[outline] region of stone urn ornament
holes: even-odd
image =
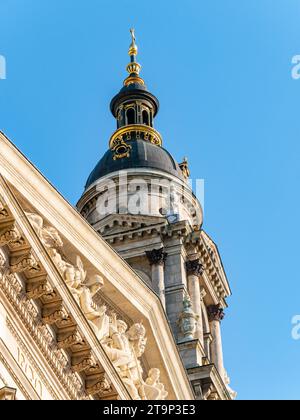
[[[195,334],[197,326],[198,317],[194,312],[192,308],[192,304],[189,296],[187,295],[186,295],[183,301],[183,310],[181,313],[179,318],[178,325],[183,336],[182,342],[183,341],[187,341],[194,340],[195,338]]]

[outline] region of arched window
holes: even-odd
[[[149,125],[149,115],[147,111],[145,109],[142,113],[142,118],[143,124],[148,125]]]
[[[127,123],[128,125],[135,124],[135,110],[133,108],[129,108],[127,111],[126,115],[127,117]]]

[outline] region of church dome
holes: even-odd
[[[129,156],[117,159],[114,159],[114,153],[112,150],[108,150],[100,160],[88,178],[85,188],[87,188],[99,179],[111,173],[118,171],[135,168],[143,168],[161,170],[182,180],[183,180],[182,172],[178,164],[169,152],[163,148],[155,145],[147,141],[135,139],[137,140],[130,142],[131,148]]]

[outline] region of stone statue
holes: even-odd
[[[135,33],[135,29],[133,28],[131,28],[130,31],[132,39],[132,45],[134,45],[136,41]]]
[[[37,214],[27,212],[26,214],[32,226],[47,249],[52,260],[69,288],[75,299],[83,311],[99,340],[109,335],[109,318],[106,312],[106,306],[104,305],[97,309],[93,301],[93,297],[103,286],[103,280],[101,276],[95,275],[86,280],[87,274],[84,268],[81,258],[77,256],[75,266],[63,259],[62,252],[58,250],[64,245],[57,230],[52,227],[44,227],[44,221],[42,217]]]
[[[78,292],[79,300],[79,304],[82,310],[86,316],[96,335],[99,341],[104,339],[109,336],[109,317],[106,313],[107,309],[105,305],[100,306],[100,308],[95,307],[95,302],[94,304],[93,298],[98,291],[102,288],[104,283],[102,277],[98,275],[94,275],[84,282],[77,288]]]
[[[147,399],[144,388],[145,384],[142,377],[143,371],[139,360],[138,359],[144,353],[147,340],[146,339],[146,330],[142,324],[134,324],[127,332],[128,326],[123,320],[117,320],[115,316],[112,320],[110,327],[110,337],[103,345],[109,357],[118,371],[130,394],[133,400]]]
[[[235,400],[237,397],[237,392],[233,390],[230,386],[230,379],[227,372],[225,370],[224,377],[224,381],[227,389],[232,399]]]
[[[193,340],[195,335],[196,329],[197,327],[198,317],[194,312],[192,308],[192,304],[189,296],[187,295],[186,295],[183,301],[183,310],[179,317],[178,324],[183,335],[183,341]]]
[[[154,368],[149,370],[148,377],[146,380],[145,392],[148,400],[166,400],[168,393],[165,389],[164,385],[160,382],[160,370],[156,368]]]
[[[180,219],[180,199],[178,195],[174,186],[171,186],[170,189],[169,202],[167,215],[167,219],[168,219],[170,223],[175,223],[179,221]]]
[[[128,325],[114,314],[110,318],[107,314],[107,308],[105,304],[98,308],[93,299],[97,292],[102,288],[104,283],[102,277],[98,274],[88,277],[83,265],[81,258],[77,255],[75,266],[65,259],[62,252],[63,243],[57,230],[52,227],[45,227],[43,219],[39,215],[32,213],[26,213],[29,220],[48,252],[52,260],[87,319],[110,359],[119,373],[133,400],[144,400],[149,399],[161,400],[166,399],[168,394],[160,380],[160,373],[159,369],[151,369],[145,382],[143,379],[143,370],[139,358],[144,354],[147,341],[146,334],[146,330],[142,323],[137,323],[133,325],[128,329]],[[0,253],[0,265],[5,264],[3,263]]]
[[[49,227],[45,228],[43,218],[37,214],[33,213],[29,213],[27,212],[25,213],[31,224],[34,229],[40,238],[42,242],[45,246],[47,248],[59,248],[63,246],[63,243],[60,237],[58,232],[55,228],[51,227]]]

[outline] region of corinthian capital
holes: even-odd
[[[188,275],[192,275],[199,276],[203,274],[203,265],[201,264],[199,259],[194,259],[196,260],[188,260],[186,263],[186,267],[187,273]]]
[[[218,305],[212,305],[207,308],[208,315],[209,317],[209,321],[221,321],[224,319],[225,315],[224,310]]]
[[[146,255],[151,265],[163,265],[167,257],[167,253],[164,252],[164,248],[160,248],[162,249],[154,249],[150,251],[146,251]]]

